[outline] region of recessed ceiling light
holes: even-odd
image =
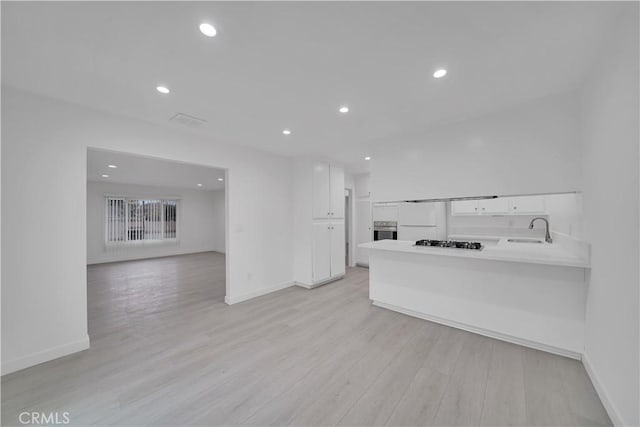
[[[339,109],[339,112],[342,113],[348,113],[349,111],[349,107],[345,106],[341,106]]]
[[[170,92],[170,91],[167,87],[163,86],[157,86],[156,89],[159,92],[163,94],[169,94]]]
[[[372,159],[371,158],[370,156],[366,156],[364,159],[368,161]]]
[[[107,174],[102,174],[101,176],[104,178],[108,178],[110,176]]]
[[[220,181],[224,181],[224,179],[223,178],[219,178],[216,180]]]
[[[447,70],[445,69],[438,69],[433,73],[433,77],[436,78],[440,78],[444,77],[447,73]]]
[[[197,184],[198,187],[202,187],[204,185],[200,183]]]
[[[208,23],[201,23],[199,27],[200,31],[206,36],[208,37],[212,37],[216,36],[217,32],[214,26]]]
[[[285,135],[289,135],[291,134],[291,130],[287,129],[285,129],[281,132]]]
[[[109,164],[108,167],[109,168],[110,168],[114,169],[118,167],[118,166],[113,164]]]

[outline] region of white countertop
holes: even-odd
[[[375,250],[401,252],[405,253],[444,256],[514,262],[586,268],[590,268],[589,260],[574,253],[565,247],[555,243],[550,244],[546,243],[535,244],[529,243],[515,243],[507,242],[507,238],[503,238],[496,245],[486,246],[481,250],[415,246],[413,241],[391,240],[383,240],[360,244],[358,247]]]

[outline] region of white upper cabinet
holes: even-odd
[[[344,169],[342,168],[331,165],[330,168],[330,218],[344,218],[345,214],[345,178]]]
[[[479,205],[478,200],[462,200],[458,201],[452,201],[451,204],[452,215],[474,215],[479,213]]]
[[[313,217],[316,218],[326,218],[330,217],[331,206],[330,203],[330,166],[324,163],[316,162],[313,167]]]
[[[344,218],[345,199],[344,194],[344,170],[339,167],[333,166],[323,162],[315,162],[313,169],[313,218]]]
[[[479,212],[482,214],[505,214],[509,212],[509,202],[507,198],[496,198],[490,199],[479,200],[478,203]]]
[[[355,191],[356,197],[362,198],[366,198],[370,197],[370,174],[365,174],[361,175],[355,175]]]
[[[516,197],[500,197],[492,199],[471,200],[451,201],[451,208],[452,215],[507,215],[530,214],[541,214],[545,213],[545,201],[544,196],[518,196]]]
[[[515,214],[540,214],[545,213],[545,200],[544,196],[522,196],[518,197],[509,197],[509,209],[510,213]]]

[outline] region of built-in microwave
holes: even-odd
[[[381,240],[397,240],[397,221],[374,221],[374,241]]]

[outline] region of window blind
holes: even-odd
[[[116,246],[139,243],[177,240],[178,201],[169,199],[148,199],[117,197],[107,196],[106,201],[105,230],[105,243],[110,246]]]

